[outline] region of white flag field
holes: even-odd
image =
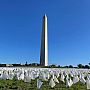
[[[43,85],[43,81],[49,82],[48,84],[51,88],[55,88],[54,87],[61,82],[58,82],[61,81],[64,83],[65,83],[66,88],[70,87],[78,82],[80,82],[84,84],[86,84],[87,89],[90,89],[90,69],[79,69],[71,68],[73,69],[59,68],[37,68],[21,67],[0,67],[0,79],[4,79],[4,80],[8,79],[12,80],[14,76],[15,78],[16,76],[17,80],[22,80],[27,83],[32,82],[32,80],[37,79],[37,87],[39,90],[42,86]]]

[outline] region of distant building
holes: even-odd
[[[13,66],[12,64],[6,64],[6,67]]]

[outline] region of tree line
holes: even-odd
[[[63,66],[53,64],[48,66],[41,66],[40,64],[36,63],[30,63],[32,64],[29,63],[28,65],[27,60],[25,64],[20,64],[22,63],[18,64],[0,64],[0,67],[15,67],[13,66],[18,67],[26,67],[24,66],[29,67],[27,66],[32,67],[36,67],[49,68],[79,68],[86,69],[90,69],[90,63],[86,64],[88,65],[79,64],[76,66],[71,65]]]

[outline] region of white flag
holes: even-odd
[[[37,88],[40,88],[42,86],[43,82],[41,80],[37,79]]]
[[[74,84],[78,82],[79,80],[78,76],[74,76],[73,78],[73,82]]]
[[[54,81],[58,83],[59,83],[58,78],[57,80],[56,76],[54,76]]]
[[[90,79],[88,77],[86,81],[87,89],[90,89]]]
[[[55,81],[54,83],[53,79],[52,77],[49,83],[49,85],[53,88],[55,85]]]

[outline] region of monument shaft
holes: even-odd
[[[40,58],[40,65],[43,66],[48,66],[48,38],[47,25],[47,17],[48,16],[44,15],[43,20],[42,32],[41,41],[41,45]]]

